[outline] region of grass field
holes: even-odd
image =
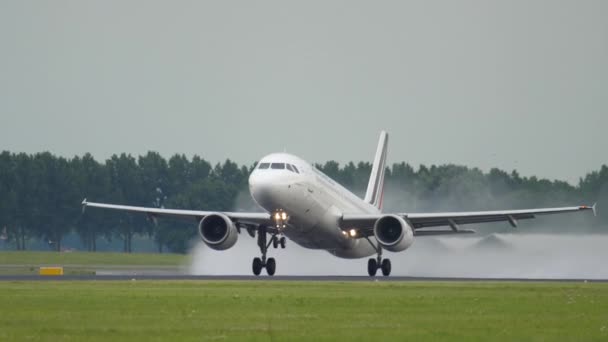
[[[459,282],[437,283],[415,282],[400,283],[374,282],[279,282],[258,281],[242,282],[162,281],[92,282],[0,282],[0,341],[199,341],[232,339],[268,341],[272,340],[331,341],[337,340],[486,341],[608,341],[608,284],[576,283],[477,283]]]
[[[138,265],[143,266],[147,265],[154,266],[174,266],[184,264],[188,257],[182,254],[173,254],[167,253],[163,254],[153,253],[135,253],[129,254],[125,253],[91,252],[61,252],[15,251],[2,251],[0,254],[0,264],[27,265],[64,265],[68,264],[73,265]]]
[[[0,275],[15,274],[37,274],[40,266],[63,266],[66,274],[93,274],[95,269],[130,267],[147,268],[145,267],[162,268],[176,268],[186,265],[189,261],[189,256],[181,254],[134,253],[130,254],[125,253],[91,252],[65,252],[61,253],[55,252],[21,251],[2,251],[0,254]]]

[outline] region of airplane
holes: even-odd
[[[382,251],[400,252],[408,249],[417,237],[453,234],[470,234],[476,231],[460,228],[464,225],[471,224],[504,221],[514,227],[518,226],[520,220],[531,219],[541,215],[591,210],[596,215],[596,206],[581,206],[516,210],[428,213],[386,213],[382,211],[388,140],[388,133],[381,131],[365,197],[361,199],[310,164],[297,156],[286,153],[273,153],[261,158],[248,178],[249,191],[253,199],[266,212],[230,212],[172,209],[145,207],[88,202],[86,198],[82,202],[83,210],[87,207],[110,209],[146,214],[155,221],[159,217],[187,219],[198,223],[198,232],[203,242],[209,247],[216,250],[225,250],[234,246],[240,233],[244,230],[252,237],[256,238],[262,256],[253,258],[252,265],[253,274],[259,276],[263,268],[270,277],[277,271],[275,258],[267,257],[270,246],[285,248],[287,238],[304,248],[325,250],[337,257],[355,259],[375,256],[368,259],[368,275],[374,277],[379,269],[385,277],[390,275],[392,266],[389,258],[383,258]]]

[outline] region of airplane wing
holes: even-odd
[[[218,211],[207,211],[189,210],[173,209],[157,208],[133,206],[88,202],[85,198],[82,203],[83,210],[87,207],[91,207],[131,212],[147,214],[150,218],[155,219],[158,217],[165,217],[190,220],[192,221],[199,222],[204,217],[214,213],[218,213]],[[220,212],[229,217],[233,222],[248,225],[266,224],[272,226],[271,216],[267,213],[255,212]]]
[[[465,212],[429,213],[398,213],[393,215],[400,216],[414,228],[414,235],[424,236],[429,235],[457,234],[462,233],[473,233],[476,231],[470,230],[464,230],[459,227],[462,225],[480,223],[505,221],[510,223],[513,228],[517,226],[519,220],[535,218],[538,215],[543,215],[591,210],[596,216],[596,204],[592,206],[581,206],[554,208],[547,208],[515,210]],[[373,226],[377,219],[390,213],[381,213],[379,214],[343,214],[340,225],[342,229],[350,229],[354,228],[360,231],[363,236],[369,236],[373,235]],[[434,227],[442,227],[443,226],[451,229],[433,230],[427,228]]]

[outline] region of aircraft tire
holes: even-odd
[[[262,260],[259,258],[257,257],[253,259],[252,266],[252,270],[254,275],[259,276],[263,267]]]
[[[279,243],[282,249],[284,249],[286,246],[286,239],[285,237],[281,237],[279,241]]]
[[[391,267],[392,269],[391,263],[389,259],[383,259],[381,265],[382,274],[385,276],[389,276],[391,272]]]
[[[372,258],[371,257],[368,261],[368,273],[371,277],[375,276],[378,268],[378,265],[376,259]]]
[[[266,270],[269,276],[273,276],[275,274],[276,266],[276,262],[274,258],[269,258],[266,263]]]

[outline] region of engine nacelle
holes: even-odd
[[[217,250],[225,250],[235,245],[238,236],[238,232],[232,220],[225,215],[220,213],[216,213],[205,216],[198,225],[198,231],[205,244],[211,248]]]
[[[402,251],[411,246],[414,240],[413,230],[402,217],[394,215],[386,215],[377,220],[374,225],[374,234],[376,239],[383,249],[393,252],[397,252]]]

